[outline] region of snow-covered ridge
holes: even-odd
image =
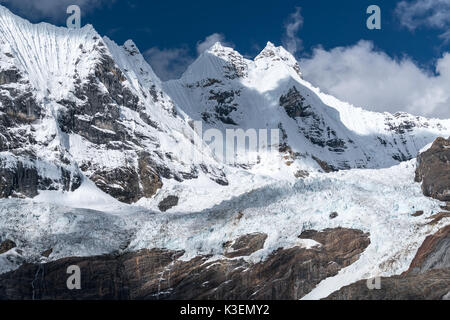
[[[66,28],[58,27],[45,23],[41,23],[36,25],[14,15],[7,9],[0,5],[0,40],[3,47],[3,54],[11,54],[15,65],[27,78],[35,88],[57,98],[60,91],[73,89],[73,80],[77,75],[83,79],[99,58],[97,47],[100,43],[100,37],[90,24],[78,30],[70,30]]]
[[[237,51],[217,43],[200,55],[179,80],[161,82],[131,39],[121,46],[106,37],[102,38],[90,25],[75,31],[42,23],[36,25],[14,15],[5,8],[0,6],[1,69],[12,72],[11,80],[0,88],[6,113],[8,108],[19,108],[24,91],[31,100],[27,105],[28,111],[14,110],[15,116],[35,121],[27,124],[28,142],[11,148],[13,137],[19,137],[19,125],[5,128],[9,135],[4,136],[7,151],[22,155],[24,149],[30,151],[41,161],[55,163],[60,166],[70,164],[70,175],[86,175],[105,191],[117,197],[130,187],[142,189],[145,182],[140,180],[137,186],[131,182],[139,177],[145,161],[154,179],[152,191],[142,193],[142,198],[151,198],[158,193],[167,194],[165,185],[171,188],[185,179],[197,180],[204,174],[223,186],[240,169],[257,176],[268,176],[290,181],[304,172],[357,168],[386,168],[415,157],[420,150],[440,135],[450,136],[450,120],[426,119],[404,114],[391,115],[371,112],[349,105],[321,92],[302,78],[298,62],[288,51],[269,42],[259,55],[252,60],[245,58]],[[240,163],[234,169],[213,156],[210,150],[193,145],[194,136],[193,121],[202,121],[204,129],[261,129],[280,130],[280,150],[260,156],[257,163]],[[127,185],[113,183],[119,175],[121,181],[125,170]],[[108,183],[116,187],[110,190]],[[18,79],[13,79],[16,71]]]
[[[379,168],[388,167],[416,157],[419,150],[438,136],[448,136],[450,132],[450,120],[427,119],[402,113],[395,114],[370,112],[341,101],[320,91],[302,78],[299,65],[295,58],[282,47],[276,47],[270,42],[254,60],[245,59],[234,49],[225,47],[217,43],[199,57],[178,80],[167,81],[162,86],[177,104],[181,106],[188,119],[202,120],[206,127],[217,128],[222,130],[238,128],[265,128],[269,129],[280,128],[286,138],[284,142],[293,153],[303,155],[295,158],[296,168],[308,168],[315,171],[314,165],[306,164],[312,158],[320,159],[336,169],[361,168]]]
[[[85,256],[145,248],[165,248],[185,251],[185,260],[201,254],[212,254],[214,259],[223,258],[223,243],[253,232],[265,232],[268,236],[265,247],[247,258],[252,261],[264,259],[277,248],[308,245],[297,237],[303,230],[348,227],[370,232],[372,244],[357,262],[320,286],[308,297],[319,298],[342,286],[363,278],[398,273],[405,270],[424,238],[446,223],[445,219],[435,226],[426,226],[427,218],[439,210],[440,202],[424,197],[418,184],[413,184],[416,153],[439,136],[450,136],[450,121],[420,118],[405,114],[392,115],[365,111],[326,95],[303,79],[297,61],[286,50],[271,43],[253,60],[245,58],[235,50],[217,43],[198,58],[178,81],[161,82],[133,42],[129,40],[122,46],[97,34],[92,26],[71,30],[44,24],[34,25],[0,7],[0,193],[3,198],[20,196],[28,199],[0,199],[0,240],[13,239],[19,247],[0,256],[0,273],[13,269],[24,262],[46,261],[41,252],[53,248],[50,260],[71,256]],[[206,149],[193,146],[195,134],[191,126],[193,120],[203,121],[204,129],[280,129],[280,149],[267,154],[256,163],[233,167],[221,162]],[[178,204],[163,214],[158,205],[170,196],[179,198]],[[24,176],[31,178],[16,186],[13,182]],[[418,210],[424,210],[423,217],[411,217]],[[329,169],[349,169],[324,175]],[[32,191],[20,188],[34,183]],[[330,219],[330,212],[338,212],[338,217]]]
[[[196,150],[192,143],[194,132],[184,119],[177,115],[177,107],[161,87],[161,82],[130,39],[121,47],[106,37],[102,38],[90,25],[77,30],[57,27],[45,23],[33,24],[14,15],[7,8],[1,7],[0,16],[0,65],[1,69],[0,112],[5,115],[2,129],[5,134],[0,137],[0,152],[8,151],[18,155],[26,152],[28,157],[60,166],[71,164],[69,173],[61,172],[61,184],[70,184],[65,179],[70,176],[78,176],[78,181],[82,180],[80,174],[94,180],[98,187],[123,201],[138,201],[142,196],[151,197],[160,188],[162,179],[175,179],[179,181],[196,178],[201,174],[205,174],[215,180],[225,183],[226,178],[219,164],[203,150]],[[37,191],[7,189],[4,197],[15,193],[33,197]],[[36,181],[47,178],[35,167]],[[202,159],[202,163],[194,163],[194,159]],[[20,130],[25,130],[27,139],[23,139],[24,133]]]

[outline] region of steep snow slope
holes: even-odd
[[[326,161],[331,169],[368,168],[385,168],[416,157],[419,150],[440,135],[448,136],[450,132],[450,121],[427,119],[399,113],[395,115],[370,112],[351,106],[321,92],[302,79],[299,66],[294,57],[281,47],[275,47],[270,41],[264,50],[252,61],[244,58],[237,52],[218,43],[205,52],[189,67],[180,80],[173,80],[162,85],[177,104],[182,106],[187,119],[204,120],[206,128],[218,128],[222,130],[240,128],[248,129],[279,128],[283,139],[282,151],[287,152],[295,161],[295,166],[318,167],[311,159]]]
[[[78,30],[70,30],[46,24],[34,25],[12,14],[5,7],[0,7],[0,68],[0,111],[2,134],[0,138],[0,168],[4,173],[6,187],[0,187],[1,197],[16,196],[34,197],[42,190],[54,190],[75,191],[87,176],[102,190],[123,202],[135,202],[144,197],[151,198],[163,185],[162,179],[182,181],[196,178],[202,174],[223,185],[228,184],[221,165],[209,155],[207,151],[193,146],[194,132],[186,122],[177,116],[176,109],[169,97],[161,90],[160,82],[133,43],[129,40],[122,48],[107,38],[102,39],[90,25]]]
[[[99,43],[99,36],[90,24],[79,30],[69,30],[65,28],[59,28],[45,23],[34,25],[23,19],[14,15],[5,8],[0,6],[0,39],[3,54],[8,53],[12,55],[11,60],[13,64],[27,79],[36,90],[38,95],[38,99],[46,98],[55,100],[66,98],[67,93],[74,90],[74,78],[78,76],[83,79],[87,77],[91,70],[100,59],[100,55],[96,47]]]

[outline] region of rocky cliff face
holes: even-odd
[[[261,234],[246,235],[238,239],[233,243],[224,245],[234,249],[228,256],[235,259],[226,259],[209,261],[210,256],[199,256],[188,261],[179,260],[183,252],[155,249],[117,255],[83,258],[68,258],[41,265],[25,265],[17,270],[0,276],[0,299],[151,299],[219,299],[232,300],[241,299],[250,300],[273,299],[299,299],[312,290],[320,281],[337,273],[354,262],[370,243],[369,235],[356,230],[338,228],[325,230],[323,232],[311,231],[301,233],[300,238],[318,241],[317,246],[310,249],[297,247],[275,251],[264,261],[257,263],[246,262],[244,258],[262,247],[266,236]],[[81,270],[81,290],[69,291],[66,285],[67,275],[66,270],[71,265],[78,265]]]
[[[438,138],[433,143],[430,149],[419,155],[417,159],[418,165],[416,173],[416,182],[421,182],[423,191],[426,196],[432,197],[442,201],[450,201],[450,140],[442,138]]]
[[[98,188],[122,202],[133,203],[142,198],[152,198],[163,185],[163,179],[180,181],[197,178],[201,173],[225,184],[225,174],[211,161],[204,163],[193,163],[191,153],[203,153],[192,146],[193,132],[189,125],[177,116],[176,108],[171,100],[161,89],[160,82],[133,43],[129,40],[122,48],[107,38],[102,39],[90,25],[75,32],[47,25],[33,25],[0,7],[0,130],[0,197],[34,197],[45,190],[75,191],[87,177],[95,183]],[[174,151],[174,145],[184,145],[179,151]]]

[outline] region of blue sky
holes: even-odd
[[[245,56],[252,57],[265,47],[267,40],[289,48],[299,60],[306,79],[337,97],[376,111],[396,111],[401,110],[428,116],[449,117],[450,89],[450,56],[445,56],[450,50],[450,0],[409,0],[405,1],[363,0],[332,1],[326,0],[285,0],[281,2],[261,0],[230,1],[208,1],[204,0],[188,1],[169,0],[159,1],[119,0],[0,0],[1,3],[16,13],[34,22],[46,21],[63,26],[66,17],[65,8],[70,4],[79,4],[82,10],[82,24],[91,23],[100,34],[108,36],[117,42],[122,43],[129,38],[133,39],[157,73],[164,79],[178,77],[204,48],[218,40],[233,47]],[[381,9],[382,30],[370,30],[366,29],[367,6],[377,4]],[[418,102],[422,97],[432,97],[434,101]]]

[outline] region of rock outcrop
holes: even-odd
[[[328,300],[442,300],[446,294],[450,293],[450,269],[439,269],[435,270],[431,270],[425,273],[416,275],[397,276],[380,279],[381,289],[376,289],[370,290],[367,284],[367,280],[362,280],[350,286],[345,287],[326,298]]]
[[[5,253],[12,249],[16,247],[16,245],[13,241],[6,239],[0,243],[0,254],[1,254]]]
[[[158,207],[161,212],[165,212],[170,209],[178,205],[179,199],[177,196],[169,196],[165,198],[158,204]]]
[[[422,182],[422,189],[425,195],[443,201],[450,201],[450,140],[438,137],[432,145],[430,149],[419,155],[417,159],[416,182]]]
[[[407,274],[414,274],[427,272],[428,270],[435,269],[441,269],[450,268],[450,224],[440,230],[435,235],[428,236],[420,248],[411,264],[410,268],[407,272]]]
[[[191,148],[193,131],[181,117],[177,117],[176,106],[161,88],[161,83],[132,41],[127,41],[122,47],[107,38],[102,38],[90,25],[75,31],[62,29],[49,25],[34,25],[15,16],[5,8],[0,7],[0,150],[0,198],[17,197],[33,198],[45,190],[73,191],[78,189],[87,177],[101,190],[124,203],[133,203],[143,198],[152,198],[163,185],[163,179],[185,180],[197,178],[202,171],[214,181],[226,182],[225,172],[214,163],[194,163],[188,152],[179,153],[170,146],[181,145],[186,149]]]
[[[84,258],[68,258],[40,265],[27,264],[15,271],[0,276],[0,299],[162,299],[224,299],[229,300],[242,299],[249,300],[272,299],[299,299],[312,290],[319,282],[328,277],[336,275],[340,270],[354,262],[370,243],[368,234],[355,230],[338,228],[315,232],[302,233],[301,237],[318,241],[321,245],[310,249],[298,247],[276,250],[265,260],[258,263],[247,262],[243,257],[261,248],[267,235],[255,234],[242,237],[232,244],[241,257],[211,261],[209,256],[199,256],[188,261],[179,260],[184,252],[157,249],[114,255]],[[66,284],[68,276],[67,268],[72,265],[78,265],[81,270],[81,290],[68,290]]]
[[[248,256],[257,251],[263,249],[267,236],[268,235],[260,233],[251,234],[245,235],[239,238],[231,243],[225,243],[224,246],[226,249],[225,257],[229,258],[233,258],[237,257]]]

